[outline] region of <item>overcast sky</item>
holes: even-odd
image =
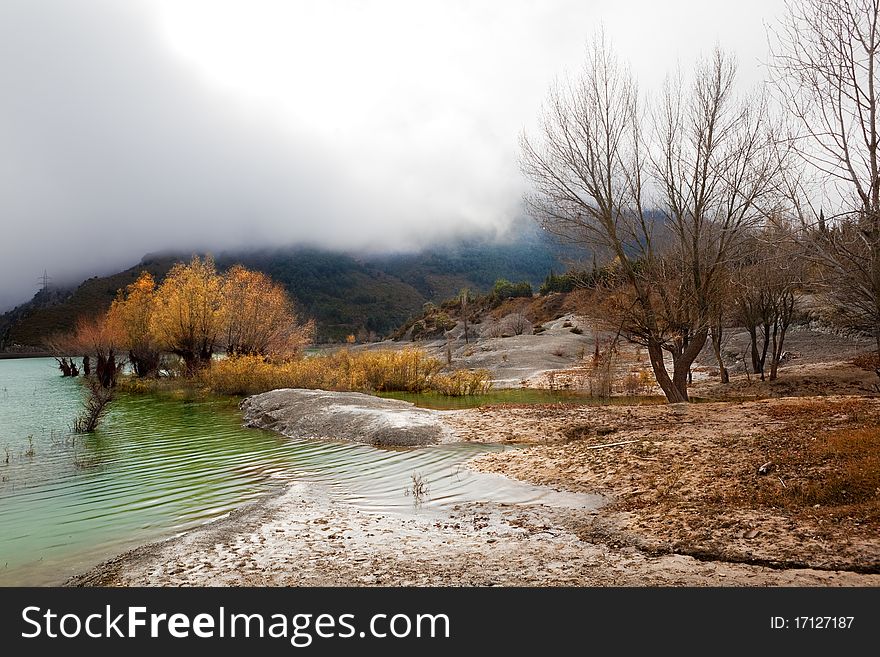
[[[305,242],[349,249],[407,249],[454,232],[501,230],[519,211],[525,185],[517,166],[517,137],[532,126],[552,79],[581,66],[586,42],[601,23],[622,59],[629,61],[646,94],[680,63],[685,69],[717,43],[738,54],[744,86],[760,83],[766,58],[766,26],[782,11],[781,0],[700,1],[450,0],[309,0],[0,0],[0,310],[32,296],[44,268],[59,282],[130,266],[148,251],[210,249]]]

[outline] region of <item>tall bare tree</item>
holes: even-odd
[[[522,136],[522,169],[535,185],[535,193],[527,199],[531,212],[549,232],[601,251],[616,262],[626,287],[617,306],[622,312],[621,325],[629,338],[646,346],[656,380],[670,402],[686,401],[689,370],[706,342],[720,280],[729,255],[745,231],[764,216],[760,208],[772,188],[776,166],[762,102],[737,100],[734,93],[736,66],[721,50],[697,67],[690,86],[678,79],[668,84],[657,109],[653,114],[655,139],[652,145],[644,136],[636,86],[628,71],[618,63],[600,34],[591,45],[584,70],[576,80],[554,87],[544,108],[539,142]],[[667,367],[667,354],[672,366],[671,375]],[[645,192],[654,189],[653,199]]]
[[[874,334],[880,359],[880,132],[878,128],[880,52],[880,3],[876,0],[788,0],[786,16],[772,33],[774,80],[780,99],[793,119],[794,129],[789,142],[805,163],[823,178],[821,194],[838,208],[826,219],[803,199],[817,196],[804,191],[798,180],[790,181],[796,208],[804,222],[814,257],[824,264],[829,302],[837,319],[848,328]]]
[[[802,247],[792,226],[778,217],[750,235],[734,268],[732,287],[732,300],[738,323],[746,328],[750,337],[750,355],[752,371],[764,381],[768,373],[767,358],[769,354],[769,380],[775,380],[782,360],[786,335],[795,317],[799,296],[806,274]]]

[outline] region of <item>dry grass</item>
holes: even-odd
[[[854,358],[851,362],[855,366],[867,371],[872,371],[880,369],[880,354],[876,351],[872,351]]]
[[[211,392],[234,395],[248,395],[279,388],[299,388],[356,391],[389,391],[420,392],[432,390],[447,395],[468,395],[486,392],[491,385],[488,372],[460,370],[445,374],[441,372],[444,363],[417,349],[379,350],[352,352],[344,349],[331,354],[276,363],[259,357],[228,358],[217,362],[198,375],[198,384]]]
[[[772,447],[767,458],[775,464],[773,477],[762,477],[751,493],[757,503],[790,509],[821,509],[823,514],[842,515],[876,520],[880,518],[880,420],[875,407],[858,399],[806,404],[789,404],[768,409],[769,416],[786,422],[784,428],[774,432],[769,438]]]
[[[464,396],[486,394],[492,387],[489,371],[485,370],[456,370],[449,374],[438,374],[432,377],[429,382],[431,389],[443,395],[452,396]]]
[[[809,459],[800,458],[815,470],[818,476],[808,477],[803,481],[789,487],[789,498],[802,505],[845,506],[877,503],[880,492],[880,427],[840,429],[818,439],[806,451]]]
[[[880,400],[867,397],[697,404],[680,416],[666,406],[601,407],[576,410],[548,409],[535,418],[536,409],[505,431],[521,436],[551,436],[551,426],[562,438],[519,450],[479,457],[476,467],[567,490],[606,493],[615,499],[606,509],[607,522],[585,523],[580,533],[586,540],[623,542],[651,551],[672,551],[706,557],[778,564],[808,563],[823,567],[880,569],[877,538],[880,525]],[[495,425],[509,425],[518,419],[509,409],[487,417],[488,409],[481,409],[479,421],[484,434]],[[611,438],[601,436],[606,426],[617,430]],[[619,446],[591,450],[595,445],[618,442]],[[758,474],[759,466],[769,462],[766,474]]]

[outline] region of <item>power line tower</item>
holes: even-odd
[[[47,289],[52,278],[47,274],[47,270],[45,268],[42,276],[37,280],[41,285],[41,290]]]

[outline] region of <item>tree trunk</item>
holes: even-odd
[[[721,351],[721,347],[723,334],[723,328],[719,325],[715,325],[711,331],[711,337],[714,353],[718,364],[721,383],[725,384],[729,383],[729,373],[724,363]]]
[[[756,325],[754,325],[747,327],[749,333],[750,339],[752,369],[752,373],[757,374],[759,373],[761,369],[757,344],[757,329]]]
[[[658,341],[648,341],[648,351],[651,363],[655,376],[669,403],[688,402],[688,378],[692,364],[703,348],[708,337],[708,328],[699,331],[690,339],[686,348],[673,358],[673,377],[669,377],[663,357],[663,350]]]
[[[62,377],[70,377],[71,375],[70,367],[67,362],[67,358],[56,358],[58,366],[62,373]]]
[[[139,348],[138,350],[130,349],[129,354],[129,359],[137,377],[142,378],[156,375],[158,371],[160,359],[160,352],[147,348]]]
[[[765,373],[766,359],[770,342],[771,326],[769,323],[765,322],[762,329],[763,341],[762,351],[760,361],[760,377],[763,382],[765,379]]]
[[[117,376],[119,372],[116,361],[114,352],[111,348],[106,356],[101,353],[97,354],[97,364],[95,369],[96,377],[102,388],[109,389],[115,386]]]
[[[769,379],[772,381],[777,379],[777,373],[779,364],[783,353],[784,341],[787,329],[786,324],[779,327],[778,343],[775,331],[774,332],[774,352],[772,356],[770,375]]]
[[[197,356],[194,352],[186,350],[181,350],[174,352],[177,355],[183,360],[185,372],[188,377],[194,375],[198,368],[198,360]]]
[[[701,352],[708,338],[709,329],[707,327],[699,330],[691,336],[690,335],[686,346],[680,355],[674,359],[673,381],[684,401],[689,401],[689,397],[687,388],[688,384],[691,380],[691,368],[696,359]]]
[[[198,359],[197,366],[205,367],[209,367],[212,361],[213,353],[213,349],[209,347],[205,346],[200,351]]]
[[[653,372],[657,381],[669,403],[688,402],[687,396],[686,385],[683,396],[680,389],[673,382],[666,369],[663,354],[663,350],[659,342],[649,340],[647,348]]]

